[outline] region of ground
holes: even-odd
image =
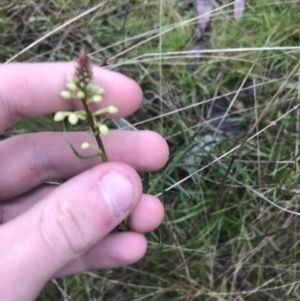
[[[146,191],[158,194],[165,207],[166,217],[160,230],[148,235],[149,249],[144,259],[132,266],[108,271],[90,271],[83,274],[51,281],[37,300],[136,300],[218,300],[299,300],[300,252],[298,248],[300,240],[300,223],[298,206],[299,178],[299,137],[300,119],[298,106],[300,95],[299,62],[300,54],[299,1],[245,0],[246,6],[243,18],[235,20],[231,1],[213,1],[214,7],[210,22],[199,42],[195,7],[193,0],[147,0],[125,1],[114,0],[105,2],[84,0],[20,1],[14,0],[0,3],[1,61],[57,61],[74,60],[79,49],[84,45],[94,63],[123,73],[138,81],[144,92],[143,106],[134,116],[113,122],[110,126],[124,126],[125,121],[138,129],[152,129],[164,136],[169,144],[171,156],[167,166],[159,172],[143,176]],[[29,131],[69,129],[59,124],[54,124],[52,115],[19,122],[5,133],[5,137]],[[196,44],[203,49],[201,56],[191,52]],[[159,248],[157,240],[160,232],[163,248]]]

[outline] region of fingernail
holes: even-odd
[[[98,186],[102,195],[116,217],[122,215],[132,207],[133,203],[133,187],[131,182],[128,177],[118,172],[114,171],[110,171],[104,175],[98,183]]]

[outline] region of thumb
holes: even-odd
[[[23,214],[0,227],[0,280],[0,296],[5,296],[3,300],[33,300],[48,280],[52,278],[54,274],[70,262],[79,257],[102,239],[124,219],[140,200],[142,193],[142,186],[138,174],[129,166],[118,163],[107,163],[96,167],[72,179],[60,186]]]

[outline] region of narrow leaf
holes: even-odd
[[[161,232],[159,227],[153,231],[150,232],[150,234],[155,241],[158,242],[159,246],[159,250],[160,249],[164,248],[164,245],[162,241]],[[156,233],[157,231],[157,235]]]

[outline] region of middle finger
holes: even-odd
[[[0,193],[0,200],[5,200],[10,199],[28,191],[40,185],[45,182],[62,179],[68,179],[89,168],[101,163],[101,158],[90,160],[82,160],[76,157],[72,151],[68,142],[72,144],[78,152],[84,155],[89,155],[93,153],[89,150],[84,151],[80,149],[81,144],[86,141],[94,144],[94,138],[86,133],[78,132],[59,133],[47,132],[28,134],[16,136],[0,142],[0,168],[7,176],[1,180]],[[109,134],[102,138],[108,157],[109,161],[122,162],[131,166],[139,171],[154,171],[161,168],[166,162],[168,157],[168,147],[164,139],[159,135],[150,131],[110,131]]]

